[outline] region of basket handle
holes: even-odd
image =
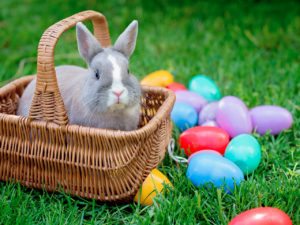
[[[34,119],[40,118],[41,119],[49,122],[53,122],[59,125],[64,125],[68,124],[68,119],[63,100],[58,87],[54,63],[54,52],[57,41],[64,32],[75,26],[77,22],[83,22],[88,20],[92,20],[94,30],[94,34],[96,38],[101,44],[104,47],[111,45],[107,21],[105,17],[100,13],[90,10],[84,11],[62,20],[54,24],[45,31],[40,40],[38,48],[37,65],[37,75],[36,88],[29,112],[29,118]]]

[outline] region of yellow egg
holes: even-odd
[[[163,183],[172,187],[174,187],[173,186],[166,176],[156,169],[154,169],[148,176],[142,185],[141,191],[141,195],[140,193],[140,189],[137,193],[134,199],[134,201],[138,203],[138,202],[140,196],[140,203],[143,205],[150,205],[154,204],[152,198],[158,194],[162,193],[164,187]]]
[[[160,71],[156,71],[152,73],[151,73],[143,79],[142,79],[140,83],[143,85],[150,86],[160,87],[164,87],[174,82],[174,81],[173,77],[171,73],[165,70],[158,70]]]

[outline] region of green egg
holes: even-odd
[[[252,136],[248,134],[241,134],[232,139],[226,148],[224,157],[228,159],[235,163],[242,171],[244,175],[252,173],[258,166],[261,160],[261,148],[259,142]]]
[[[221,97],[221,95],[219,89],[215,83],[209,78],[203,75],[196,75],[198,76],[194,76],[190,81],[188,88],[189,90],[198,94],[205,98],[208,102],[216,101],[220,99]]]

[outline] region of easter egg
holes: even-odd
[[[244,175],[252,173],[258,166],[261,160],[261,148],[259,142],[252,136],[248,134],[242,134],[233,138],[229,143],[226,148],[224,157],[226,158],[233,162],[243,171]]]
[[[167,88],[173,91],[174,92],[180,91],[182,90],[186,90],[186,87],[183,85],[179,83],[173,82],[175,83],[172,83],[166,86],[166,88]]]
[[[216,121],[213,121],[212,120],[204,122],[201,126],[205,126],[218,127],[218,125]]]
[[[260,207],[252,209],[251,209],[244,212],[238,215],[233,219],[232,219],[228,225],[292,225],[292,221],[286,213],[279,209],[271,207]]]
[[[249,133],[253,132],[252,131],[252,124],[250,115],[248,110],[246,106],[241,100],[236,97],[232,96],[227,96],[223,98],[218,102],[218,106],[216,112],[216,120],[220,127],[226,131],[230,136],[230,137],[234,137],[240,134]]]
[[[216,111],[218,106],[218,102],[211,102],[203,107],[199,114],[198,124],[201,125],[207,121],[212,121],[216,120]]]
[[[200,95],[206,99],[209,102],[216,100],[219,100],[221,96],[219,89],[213,81],[209,78],[203,75],[196,75],[198,76],[194,76],[190,81],[188,88],[189,90],[194,92]]]
[[[141,80],[140,84],[143,85],[149,86],[164,87],[172,83],[173,83],[174,80],[172,74],[169,72],[165,70],[160,70],[149,74],[145,78]]]
[[[208,149],[217,151],[221,154],[224,154],[227,144],[228,146],[229,140],[229,136],[225,131],[220,128],[216,127],[210,127],[198,126],[189,129],[180,134],[179,138],[180,148],[184,149],[186,155],[189,156],[194,153],[201,150],[205,150]]]
[[[229,160],[219,155],[208,153],[202,153],[204,154],[199,154],[192,157],[188,166],[187,172],[186,174],[189,180],[197,187],[203,185],[211,183],[218,188],[222,187],[224,184],[224,190],[227,192],[231,192],[234,188],[234,183],[238,184],[244,179],[242,171],[235,164]]]
[[[198,114],[201,109],[206,104],[206,100],[201,96],[196,93],[186,90],[181,90],[183,91],[178,91],[175,93],[176,97],[176,102],[181,102],[186,103],[194,107]]]
[[[141,188],[137,193],[135,196],[134,200],[137,204],[140,198],[140,203],[143,205],[151,205],[154,203],[153,202],[152,198],[163,192],[164,185],[163,184],[171,186],[169,187],[173,187],[173,186],[167,177],[158,170],[154,169],[148,176],[144,182],[143,183]]]
[[[196,125],[198,119],[198,115],[196,111],[191,105],[185,103],[177,102],[179,103],[175,103],[173,109],[171,113],[171,118],[172,120],[179,129],[181,131],[183,131]]]
[[[259,106],[251,109],[250,114],[253,126],[257,133],[262,135],[266,134],[267,131],[270,130],[270,134],[278,134],[283,130],[289,129],[291,126],[293,122],[293,120],[292,116],[290,112],[284,108],[278,106],[268,105],[262,105],[264,106]]]
[[[198,151],[192,154],[188,157],[188,163],[190,163],[191,158],[199,154],[207,153],[212,154],[218,155],[222,156],[220,153],[214,150],[200,150],[202,151]]]

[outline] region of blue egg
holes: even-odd
[[[219,155],[212,154],[208,153],[204,153],[202,154],[198,154],[191,158],[188,167],[186,175],[191,182],[197,187],[206,184],[210,187],[210,182],[219,189],[224,185],[224,190],[228,193],[232,192],[234,188],[234,184],[235,182],[238,186],[244,179],[243,173],[238,166],[237,166],[231,161]]]
[[[196,75],[198,76],[194,76],[191,80],[188,87],[189,90],[198,94],[205,98],[208,101],[206,102],[210,102],[218,100],[222,97],[221,96],[219,89],[215,83],[209,78],[203,75]]]
[[[225,153],[225,157],[233,162],[242,170],[245,175],[253,172],[258,166],[261,160],[261,148],[259,142],[252,136],[248,134],[242,134],[233,138],[230,142],[226,148]]]
[[[196,124],[198,120],[198,115],[195,109],[191,105],[184,103],[177,102],[176,104],[175,102],[173,109],[171,113],[171,118],[172,120],[179,129],[181,132],[196,125]]]

